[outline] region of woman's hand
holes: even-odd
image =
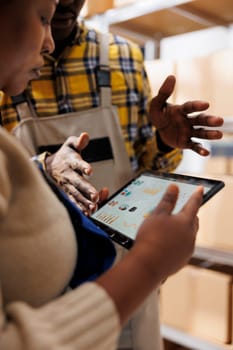
[[[156,276],[158,273],[162,274],[161,280],[176,272],[188,262],[193,252],[196,236],[198,229],[198,220],[197,213],[202,202],[203,196],[203,190],[200,186],[184,206],[182,210],[176,214],[171,214],[174,208],[178,197],[178,187],[174,185],[170,185],[158,206],[154,210],[150,216],[145,220],[139,229],[135,244],[135,248],[142,259],[141,261],[145,266],[148,272],[150,272],[152,276]]]

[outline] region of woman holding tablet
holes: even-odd
[[[0,350],[9,350],[70,349],[107,350],[115,349],[120,329],[136,309],[156,286],[187,263],[193,251],[198,225],[197,212],[202,202],[203,190],[198,188],[180,212],[175,215],[171,214],[178,196],[178,187],[171,185],[154,211],[143,223],[139,229],[135,244],[126,257],[94,282],[85,283],[76,289],[64,293],[74,270],[78,252],[78,247],[71,222],[66,210],[54,195],[17,141],[4,131],[0,129],[0,282]],[[0,0],[0,26],[1,32],[0,41],[1,45],[0,60],[0,88],[12,95],[21,93],[29,80],[40,74],[40,68],[43,63],[42,53],[54,49],[50,31],[50,23],[57,1],[53,0]]]

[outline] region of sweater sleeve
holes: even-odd
[[[80,287],[67,293],[61,297],[37,309],[33,309],[28,305],[21,302],[16,302],[9,305],[8,304],[5,315],[1,307],[0,312],[0,350],[36,350],[47,349],[54,350],[58,349],[81,350],[111,350],[116,349],[120,328],[120,321],[113,301],[101,287],[94,283],[86,283]]]

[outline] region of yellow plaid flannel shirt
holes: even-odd
[[[148,121],[148,111],[151,94],[149,85],[143,62],[142,52],[138,46],[122,38],[109,34],[109,59],[111,79],[112,99],[112,104],[118,107],[119,116],[126,147],[132,166],[133,170],[152,169],[166,171],[171,171],[176,168],[182,157],[181,149],[159,149],[158,141],[154,129]],[[66,113],[85,110],[99,106],[99,91],[96,82],[96,73],[99,63],[99,45],[97,32],[81,23],[74,39],[56,61],[52,56],[46,56],[45,65],[42,70],[40,79],[31,81],[26,91],[31,100],[37,115],[41,118]],[[19,123],[19,118],[10,96],[3,95],[1,101],[1,125],[10,131]]]

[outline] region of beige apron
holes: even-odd
[[[21,120],[17,127],[13,130],[13,134],[18,138],[32,156],[47,150],[56,150],[71,135],[79,136],[81,132],[85,131],[89,133],[91,148],[85,159],[92,164],[94,173],[90,181],[98,190],[107,185],[111,193],[114,192],[124,185],[128,180],[132,178],[133,174],[126,150],[118,115],[117,108],[111,104],[110,72],[108,61],[108,38],[104,35],[100,35],[100,78],[98,83],[100,90],[101,103],[100,107],[80,112],[63,114],[51,117],[38,118],[31,104],[23,98],[13,99]],[[158,290],[156,290],[144,303],[135,314],[131,321],[127,324],[120,337],[118,350],[130,347],[135,350],[162,350],[163,348],[160,332],[159,314],[158,307]],[[126,254],[126,250],[120,246],[116,245],[119,260]]]
[[[99,79],[100,95],[100,107],[80,112],[68,113],[49,117],[37,118],[35,111],[29,100],[13,98],[18,113],[20,118],[20,122],[17,127],[13,129],[13,133],[21,142],[28,151],[31,156],[35,155],[44,151],[56,151],[64,142],[68,136],[78,136],[84,131],[88,133],[90,137],[90,142],[87,148],[82,153],[83,158],[93,165],[93,175],[89,180],[98,190],[107,185],[111,194],[124,185],[133,175],[128,155],[127,154],[117,111],[117,107],[111,104],[110,71],[108,61],[108,41],[105,34],[100,36],[101,43]]]

